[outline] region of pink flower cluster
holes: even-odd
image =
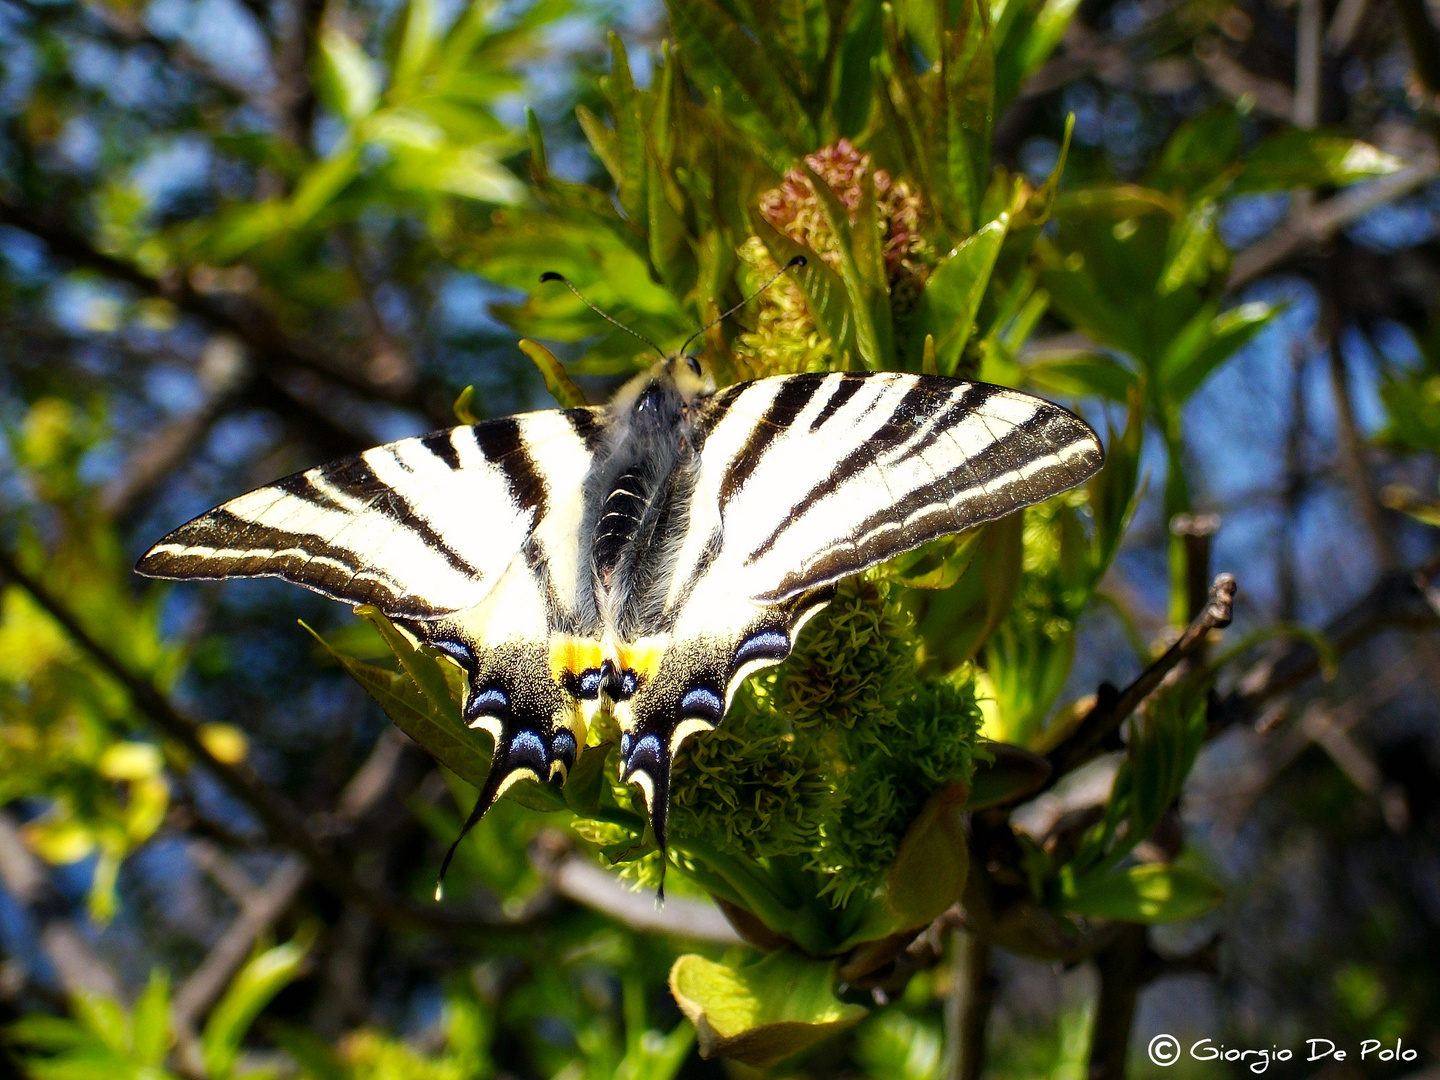
[[[884,260],[891,283],[900,277],[925,273],[922,255],[925,245],[920,225],[924,208],[921,197],[905,180],[893,180],[885,169],[873,170],[877,214],[881,224]],[[758,206],[762,215],[776,228],[815,251],[834,266],[839,258],[836,241],[827,224],[808,175],[797,169],[788,170],[780,186],[761,195]],[[807,165],[832,188],[854,224],[861,200],[863,177],[872,170],[872,155],[858,151],[847,139],[842,139],[805,157]]]

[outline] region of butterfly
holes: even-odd
[[[698,359],[680,351],[629,381],[607,405],[531,412],[404,439],[293,475],[233,499],[171,532],[139,559],[138,573],[163,579],[279,577],[350,605],[370,604],[465,671],[464,721],[494,738],[491,767],[461,837],[513,783],[565,780],[602,709],[620,729],[620,780],[639,787],[658,846],[665,850],[671,768],[681,744],[718,726],[746,676],[787,659],[805,622],[827,604],[836,582],[930,541],[1006,515],[1083,482],[1100,468],[1104,455],[1092,428],[1064,408],[1011,389],[933,375],[864,371],[778,375],[717,389]]]

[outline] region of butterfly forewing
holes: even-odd
[[[591,461],[590,437],[596,422],[589,409],[532,413],[399,441],[303,472],[239,497],[173,531],[142,558],[137,571],[150,576],[174,578],[277,576],[342,601],[373,604],[393,618],[430,619],[479,605],[500,575],[533,536],[547,542],[543,556],[555,564],[554,581],[572,595],[579,572],[573,534],[579,519],[580,482]]]
[[[724,541],[706,569],[759,602],[796,596],[882,562],[926,542],[1002,516],[1074,486],[1096,472],[1103,457],[1093,430],[1071,413],[1032,396],[986,384],[895,373],[844,373],[761,380],[716,396],[714,425],[706,436],[690,521],[699,533],[707,523]],[[694,533],[687,553],[697,566]]]

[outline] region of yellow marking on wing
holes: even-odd
[[[646,805],[647,811],[653,814],[655,792],[652,778],[646,772],[638,771],[631,775],[629,782],[640,788]]]
[[[672,734],[670,739],[669,752],[672,762],[684,741],[692,735],[713,730],[715,725],[706,720],[692,717],[681,721]]]
[[[642,684],[655,675],[666,652],[670,645],[669,635],[656,635],[643,638],[631,644],[615,643],[618,665],[622,671],[630,671],[636,674]]]
[[[526,767],[520,767],[511,771],[501,782],[495,796],[497,800],[514,784],[519,781],[528,779],[540,783],[540,777],[533,769]]]
[[[563,684],[563,676],[568,673],[577,675],[587,670],[599,669],[602,659],[600,643],[594,639],[558,634],[552,637],[550,645],[549,668],[552,679],[558,684]]]
[[[576,701],[568,707],[568,715],[557,715],[554,720],[556,726],[568,728],[575,737],[577,750],[577,755],[582,752],[587,742],[589,726],[588,718],[586,714],[586,707],[599,703]]]
[[[468,726],[473,729],[483,730],[490,734],[498,747],[503,731],[501,720],[495,716],[486,714],[478,717],[470,722]]]

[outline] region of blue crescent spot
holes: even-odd
[[[577,743],[574,735],[567,729],[562,728],[552,736],[552,751],[556,758],[567,763],[573,763],[577,749]]]
[[[512,768],[522,765],[534,763],[543,774],[543,769],[548,763],[545,745],[540,736],[533,731],[523,730],[514,735],[510,744],[510,763]]]
[[[737,668],[751,661],[761,659],[782,660],[790,654],[791,644],[788,634],[779,630],[763,630],[746,639],[736,650],[734,661]]]
[[[662,756],[662,748],[660,740],[655,734],[647,734],[636,743],[628,761],[628,765],[631,770],[638,770],[650,772],[659,766]]]
[[[509,710],[509,698],[502,689],[495,687],[488,687],[476,693],[472,698],[469,704],[469,710],[474,716],[489,715],[502,715]]]
[[[724,705],[724,698],[712,688],[703,685],[693,687],[684,694],[679,707],[679,715],[681,719],[692,717],[706,720],[718,724],[723,717]]]

